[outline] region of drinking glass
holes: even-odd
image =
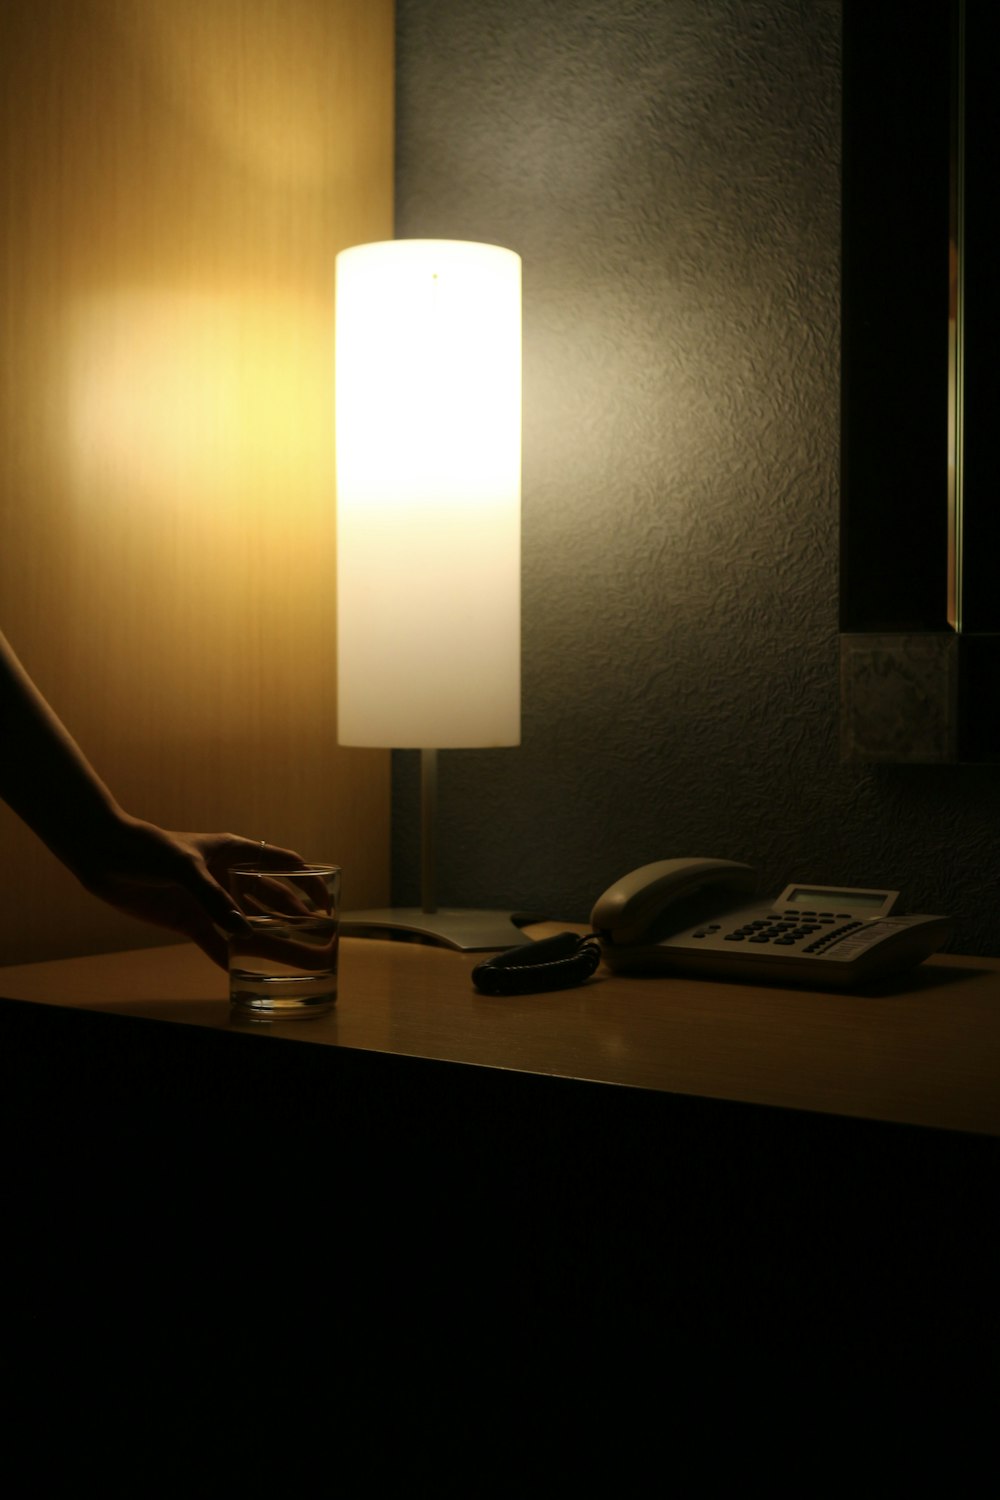
[[[339,926],[340,867],[323,864],[310,864],[299,868],[265,869],[258,866],[236,866],[230,872],[230,891],[247,924],[246,930],[230,937],[229,947],[230,998],[234,1013],[259,1021],[323,1015],[336,1003]]]

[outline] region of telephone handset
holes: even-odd
[[[752,892],[756,886],[756,874],[750,866],[727,860],[703,858],[666,860],[639,867],[616,882],[596,901],[591,914],[591,926],[599,933],[608,933],[616,944],[624,945],[653,940],[650,936],[666,918],[673,928],[683,924],[686,916],[696,919],[695,905],[707,902],[709,910],[725,909],[727,892],[731,899]]]
[[[717,859],[672,859],[643,866],[614,883],[594,904],[590,919],[608,968],[621,973],[688,973],[843,989],[900,972],[922,961],[946,942],[954,927],[950,918],[920,914],[905,916],[894,911],[900,894],[891,890],[841,888],[792,882],[773,902],[747,901],[756,884],[753,870],[745,864]]]

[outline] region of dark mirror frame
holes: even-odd
[[[990,261],[996,238],[995,145],[1000,139],[1000,93],[990,76],[1000,29],[993,0],[961,0],[917,9],[905,0],[844,0],[841,544],[840,604],[842,756],[849,761],[904,763],[1000,762],[1000,507],[994,494],[992,428],[1000,411],[1000,384],[991,354],[1000,311]]]

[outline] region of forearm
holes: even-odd
[[[197,942],[214,962],[227,966],[227,934],[248,928],[228,889],[229,872],[237,864],[252,862],[257,868],[300,868],[303,862],[296,852],[227,833],[174,833],[125,813],[34,684],[0,632],[0,796],[91,892],[132,917],[158,924]]]
[[[0,796],[59,858],[77,870],[95,841],[107,837],[127,819],[122,809],[31,680],[5,638],[0,633]]]

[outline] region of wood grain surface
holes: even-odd
[[[584,987],[554,993],[497,999],[480,996],[471,985],[471,956],[420,943],[343,939],[337,1009],[326,1017],[259,1025],[230,1018],[226,975],[189,944],[0,969],[0,997],[256,1034],[264,1046],[273,1039],[597,1082],[633,1088],[1000,1136],[1000,960],[939,954],[900,979],[863,993],[842,994],[677,977],[629,978],[611,976],[603,967]],[[536,937],[565,928],[544,924],[528,929]]]
[[[36,681],[128,810],[174,828],[228,829],[343,864],[348,903],[374,905],[388,899],[388,755],[336,746],[333,410],[333,284],[335,252],[354,242],[392,236],[394,6],[385,0],[14,0],[0,8],[0,625]],[[160,942],[158,934],[91,900],[2,806],[0,813],[0,956],[9,961]]]

